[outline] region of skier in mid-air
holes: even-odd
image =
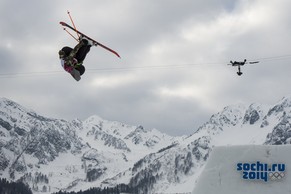
[[[63,47],[59,52],[59,57],[61,61],[61,64],[65,71],[66,71],[72,75],[77,82],[81,79],[81,75],[83,75],[85,71],[85,67],[83,66],[83,62],[90,50],[91,46],[99,46],[109,51],[114,54],[118,57],[120,58],[119,54],[115,51],[108,47],[98,42],[84,34],[76,29],[76,26],[75,26],[69,11],[67,12],[73,25],[73,27],[69,25],[64,22],[60,22],[60,23],[64,28],[65,31],[69,34],[76,40],[79,42],[74,48],[71,48],[67,46]],[[66,27],[76,32],[79,38],[74,37],[70,32],[66,30]]]
[[[59,52],[59,57],[61,61],[61,64],[65,71],[66,71],[72,75],[77,82],[81,79],[81,75],[83,75],[85,71],[85,66],[84,68],[83,62],[90,49],[93,44],[93,42],[85,37],[80,36],[80,40],[79,43],[73,48],[66,46],[62,48]]]

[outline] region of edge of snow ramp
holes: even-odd
[[[242,194],[249,193],[264,194],[285,193],[289,193],[291,190],[291,159],[290,155],[291,153],[291,145],[245,145],[243,146],[223,146],[214,148],[202,172],[192,193],[193,194],[209,194],[213,193],[218,194]]]

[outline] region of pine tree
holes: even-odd
[[[32,192],[28,186],[21,182],[16,182],[18,183],[12,182],[8,182],[6,179],[2,178],[0,180],[0,194],[32,194]]]

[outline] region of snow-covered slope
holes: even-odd
[[[193,129],[193,135],[181,137],[172,137],[162,133],[155,129],[146,129],[141,126],[132,126],[117,122],[107,121],[95,115],[83,121],[78,120],[68,121],[44,117],[5,98],[0,98],[0,176],[15,180],[20,179],[29,183],[35,191],[42,191],[53,192],[61,189],[71,191],[83,190],[93,187],[113,186],[123,183],[137,189],[139,193],[160,192],[191,192],[199,175],[203,168],[214,146],[229,145],[270,144],[274,145],[281,144],[290,144],[291,136],[290,128],[291,108],[291,97],[285,97],[273,106],[261,105],[256,103],[249,105],[239,104],[226,107],[220,112],[210,117],[209,121],[197,129]]]
[[[2,97],[0,100],[0,176],[15,180],[21,179],[30,184],[34,191],[41,191],[54,192],[61,189],[70,190],[74,190],[87,189],[93,186],[99,186],[101,182],[118,174],[133,166],[134,163],[148,154],[155,152],[166,146],[171,145],[175,138],[162,133],[155,129],[148,130],[140,126],[130,126],[122,123],[109,121],[103,119],[97,116],[93,116],[84,121],[76,120],[71,121],[49,118],[39,115],[33,111],[25,108],[18,104]]]
[[[139,183],[143,182],[150,177],[154,176],[153,180],[154,184],[147,185],[155,192],[176,193],[191,192],[206,162],[210,153],[215,146],[232,145],[239,145],[286,144],[290,144],[291,133],[290,133],[291,97],[285,97],[273,106],[262,105],[257,103],[252,104],[248,106],[240,104],[226,107],[220,112],[211,116],[210,120],[203,125],[194,133],[181,141],[175,146],[162,152],[153,154],[142,159],[145,165],[141,168],[139,172],[150,172],[142,175],[135,173],[131,181],[139,179]],[[157,168],[153,168],[151,164],[162,164]],[[145,160],[151,156],[151,161]],[[137,182],[132,186],[138,186]],[[163,165],[168,169],[163,168]]]
[[[275,145],[245,145],[241,146],[221,146],[215,147],[199,179],[195,189],[193,190],[193,194],[207,194],[211,193],[220,194],[240,194],[253,193],[257,194],[290,193],[291,188],[290,181],[291,183],[290,171],[291,159],[289,154],[291,153],[291,145],[273,146]]]
[[[248,106],[240,104],[238,105],[233,105],[226,107],[220,112],[211,116],[210,120],[200,127],[196,132],[189,136],[185,142],[194,142],[198,139],[208,139],[201,144],[208,148],[203,151],[207,153],[205,159],[200,160],[199,164],[202,168],[195,168],[195,164],[190,168],[193,172],[184,177],[184,181],[181,181],[178,185],[177,183],[167,184],[170,186],[166,189],[162,190],[157,189],[158,191],[171,192],[191,192],[196,182],[199,175],[203,169],[205,162],[207,159],[209,154],[215,146],[236,145],[275,145],[290,144],[291,134],[290,121],[291,123],[291,97],[285,97],[274,105],[272,106],[263,105],[255,103]],[[197,153],[192,150],[191,154],[194,159]],[[187,149],[191,143],[186,145]]]

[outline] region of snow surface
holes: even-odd
[[[12,169],[16,180],[27,174],[32,174],[32,180],[26,179],[31,187],[35,186],[39,189],[34,190],[34,194],[42,193],[42,194],[55,192],[60,190],[73,191],[85,190],[91,187],[108,187],[123,183],[127,184],[131,181],[145,181],[148,175],[155,177],[157,182],[153,186],[152,193],[189,193],[195,187],[201,173],[205,167],[209,154],[213,156],[212,149],[216,150],[217,146],[224,146],[228,148],[242,146],[272,144],[291,144],[291,133],[291,97],[284,98],[273,106],[261,105],[256,103],[249,106],[240,104],[226,107],[220,112],[215,114],[195,132],[191,136],[172,137],[162,133],[155,129],[145,129],[141,126],[132,126],[114,121],[108,121],[94,115],[83,121],[78,120],[68,121],[44,117],[7,99],[0,98],[0,155],[3,161],[17,161],[17,167],[25,167],[17,172],[11,163],[0,173],[0,177],[9,177]],[[92,169],[100,170],[100,177],[92,181],[86,180],[87,172]],[[48,177],[50,183],[35,183],[36,173],[42,173]],[[56,142],[62,145],[71,144],[70,148],[64,149],[58,148]],[[30,152],[21,153],[26,146],[31,144],[36,146],[30,147]],[[43,158],[36,157],[33,153],[45,154]],[[44,186],[48,187],[48,192],[40,192]],[[223,154],[220,163],[224,163],[224,159],[229,157]],[[286,150],[285,155],[289,156],[290,150]],[[38,140],[38,144],[32,143],[34,139]]]
[[[245,145],[243,146],[222,146],[214,148],[203,171],[198,180],[197,184],[192,193],[193,194],[245,194],[272,194],[277,193],[284,194],[291,193],[291,179],[289,166],[291,166],[291,145],[269,146],[271,145]],[[262,180],[257,178],[253,180],[249,179],[243,179],[243,173],[237,170],[237,164],[240,163],[257,163],[268,164],[268,175],[272,164],[285,164],[285,169],[283,173],[285,176],[279,179],[273,180],[268,179],[268,181]],[[251,172],[250,170],[245,172]]]

